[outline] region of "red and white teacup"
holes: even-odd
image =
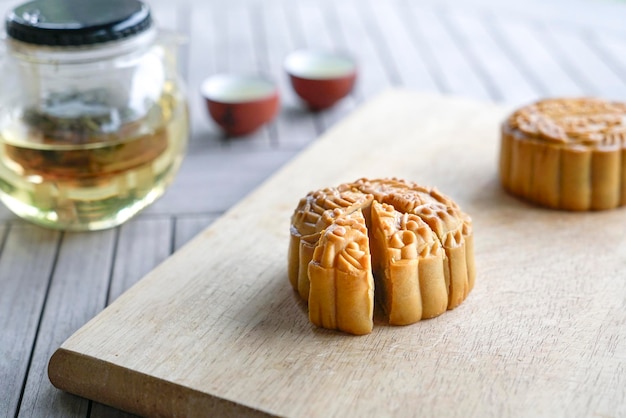
[[[356,80],[357,72],[356,62],[349,56],[341,53],[311,50],[297,50],[287,56],[284,63],[285,70],[289,76],[292,85],[296,93],[308,106],[312,110],[316,111],[329,108],[352,91]]]
[[[201,93],[206,103],[209,114],[225,133],[230,136],[239,136],[251,133],[272,120],[278,112],[280,103],[278,90],[275,84],[270,80],[260,76],[254,75],[218,74],[205,79],[201,86]]]

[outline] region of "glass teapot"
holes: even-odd
[[[6,17],[6,38],[2,55],[3,80],[0,89],[0,198],[9,209],[21,217],[47,227],[74,230],[91,230],[108,228],[121,224],[161,196],[177,172],[184,155],[188,139],[188,110],[176,63],[178,39],[155,28],[147,5],[137,0],[35,0],[16,7]]]

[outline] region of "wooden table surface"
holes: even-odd
[[[517,105],[545,96],[595,96],[626,101],[626,2],[598,0],[500,2],[496,0],[445,1],[375,0],[247,0],[179,2],[156,0],[150,2],[159,25],[187,34],[188,42],[181,52],[181,68],[188,86],[193,131],[186,159],[172,187],[159,201],[122,227],[99,232],[73,233],[48,230],[21,221],[2,206],[0,210],[0,416],[112,417],[126,413],[53,389],[46,374],[49,357],[68,337],[129,287],[228,209],[355,107],[386,89],[395,86]],[[208,118],[197,90],[204,77],[219,72],[266,73],[280,85],[282,109],[275,121],[254,135],[227,141]],[[358,58],[360,69],[358,84],[353,94],[329,111],[312,115],[296,99],[281,68],[286,53],[302,47],[346,50]],[[0,2],[3,11],[16,3]]]

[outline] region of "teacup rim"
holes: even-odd
[[[218,103],[227,104],[240,104],[260,102],[270,100],[277,96],[278,96],[278,87],[276,82],[270,77],[264,74],[256,73],[252,73],[220,72],[207,77],[200,83],[200,95],[206,100]],[[245,80],[259,82],[263,83],[268,88],[267,91],[253,98],[239,99],[225,99],[219,95],[214,94],[214,92],[209,92],[209,84],[226,79]]]
[[[337,80],[351,77],[355,75],[358,67],[356,58],[349,52],[339,49],[328,49],[306,48],[301,48],[291,52],[284,58],[283,67],[286,73],[291,76],[306,80]],[[307,75],[294,69],[290,62],[298,56],[303,54],[312,55],[325,55],[330,57],[343,59],[352,66],[341,75],[315,76]]]

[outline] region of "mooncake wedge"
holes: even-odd
[[[340,190],[336,188],[326,188],[318,191],[311,192],[300,201],[291,219],[289,251],[288,256],[288,273],[290,282],[294,288],[304,300],[308,300],[309,288],[308,265],[312,258],[314,250],[320,237],[321,232],[331,224],[335,219],[369,205],[373,197],[367,194],[347,189]]]
[[[370,247],[363,212],[359,209],[351,214],[339,218],[322,233],[308,268],[310,287],[308,302],[310,322],[319,327],[339,330],[357,335],[371,333],[373,326],[374,286],[371,265]]]
[[[448,306],[448,291],[444,270],[445,253],[441,246],[437,237],[426,223],[415,214],[401,213],[389,204],[381,204],[375,201],[371,207],[370,239],[372,255],[372,262],[376,287],[376,300],[380,301],[391,325],[406,325],[414,323],[422,319],[435,317],[446,311]]]
[[[470,217],[463,213],[455,203],[435,189],[420,188],[419,190],[407,190],[391,193],[384,198],[384,202],[388,203],[401,212],[414,214],[421,218],[430,228],[438,238],[445,252],[444,272],[448,289],[448,309],[453,309],[463,302],[473,287],[475,279],[474,251],[472,226]]]

